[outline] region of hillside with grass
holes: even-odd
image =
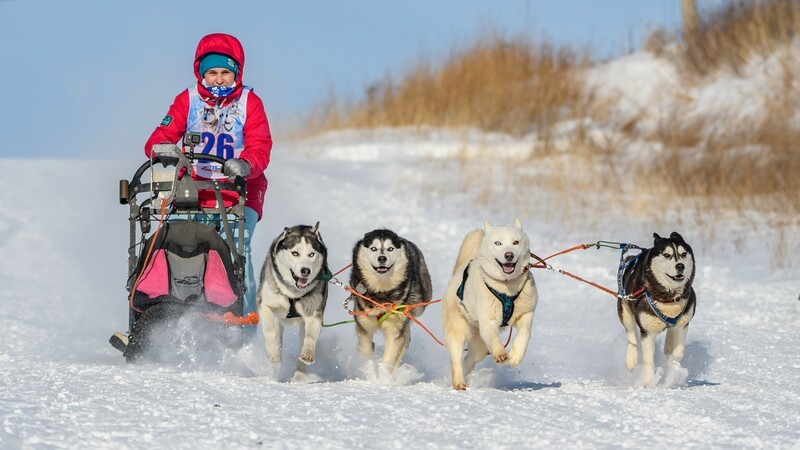
[[[730,1],[718,9],[703,11],[690,33],[660,29],[649,34],[640,51],[607,61],[593,61],[589,51],[555,45],[525,36],[505,36],[496,32],[485,34],[439,61],[421,58],[405,73],[389,75],[367,86],[357,99],[346,99],[334,93],[305,121],[306,133],[317,135],[345,130],[432,129],[464,134],[473,143],[475,132],[487,137],[479,150],[466,145],[455,156],[469,184],[497,184],[496,176],[484,176],[486,159],[497,159],[510,140],[522,150],[501,169],[503,176],[518,180],[502,190],[492,186],[478,187],[478,202],[503,202],[511,207],[564,222],[594,222],[597,214],[618,217],[655,218],[678,226],[701,223],[709,237],[719,233],[714,224],[736,222],[741,230],[768,233],[778,261],[800,226],[800,118],[797,113],[800,100],[800,46],[795,35],[800,28],[800,1]],[[531,191],[520,186],[531,186],[550,195],[552,200],[531,205]],[[434,189],[464,190],[462,186],[433,186]]]

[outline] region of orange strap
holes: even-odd
[[[397,305],[393,303],[379,303],[370,298],[359,293],[350,287],[348,286],[343,286],[346,291],[375,305],[376,306],[368,311],[363,312],[349,311],[350,315],[366,315],[380,308],[386,310],[386,312],[391,313],[398,310]],[[415,308],[440,302],[442,300],[436,300],[431,302],[421,303],[413,305],[406,305],[403,309],[403,314],[427,332],[439,345],[444,346],[444,343],[437,338],[434,334],[409,312]]]
[[[379,309],[384,309],[388,313],[394,313],[399,309],[395,303],[379,303],[368,297],[357,292],[347,285],[343,288],[348,292],[375,305],[373,308],[365,311],[349,311],[349,314],[355,316],[365,316],[370,314]],[[418,325],[430,335],[439,345],[445,347],[444,343],[440,340],[420,321],[410,313],[413,309],[441,302],[441,298],[430,302],[426,302],[410,305],[406,305],[403,309],[403,315],[407,317],[412,321]],[[505,348],[510,343],[513,327],[510,327],[507,341],[504,346]]]
[[[545,258],[541,258],[533,253],[530,253],[531,257],[538,261],[530,264],[530,268],[549,269],[590,285],[607,293],[608,293],[616,298],[618,297],[618,293],[600,285],[582,278],[569,272],[549,266],[544,262],[557,256],[581,249],[584,250],[590,248],[591,246],[583,244],[577,245],[551,255]]]
[[[351,267],[352,267],[352,263],[350,263],[338,271],[333,274],[334,277],[339,274]]]
[[[255,312],[250,312],[245,316],[239,317],[230,312],[227,312],[221,315],[209,313],[203,314],[204,318],[210,321],[219,322],[225,325],[257,325],[259,322],[259,315]]]
[[[348,313],[353,316],[366,316],[371,314],[380,309],[385,310],[384,314],[391,313],[395,313],[399,309],[396,304],[387,302],[383,303],[379,303],[368,297],[359,293],[350,287],[342,285],[343,288],[348,292],[371,303],[376,306],[364,311],[356,311],[348,310]],[[403,309],[403,314],[427,332],[439,345],[444,347],[444,343],[440,340],[420,321],[408,312],[416,308],[441,302],[441,298],[430,302],[425,302],[412,305],[406,305]],[[334,277],[352,266],[352,262],[332,275]],[[513,327],[510,327],[507,341],[504,346],[507,347],[510,343]]]

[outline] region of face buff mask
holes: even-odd
[[[236,87],[236,83],[230,86],[206,86],[204,81],[203,84],[211,94],[213,97],[218,98],[225,97],[229,95],[234,91]]]

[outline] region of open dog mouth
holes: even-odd
[[[674,276],[667,274],[667,276],[671,279],[675,281],[680,281],[684,280],[685,277],[684,274],[678,274]]]
[[[308,283],[308,278],[306,278],[298,277],[292,270],[291,272],[292,276],[298,289],[304,289],[307,287]]]
[[[386,266],[382,265],[380,266],[373,266],[373,268],[376,272],[380,274],[384,274],[387,273],[392,266]]]
[[[500,265],[502,269],[505,274],[512,274],[515,269],[516,263],[511,263],[509,262],[503,263],[498,260],[495,261]]]

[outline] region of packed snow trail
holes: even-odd
[[[220,362],[199,359],[178,365],[154,364],[128,365],[106,341],[113,331],[127,329],[126,290],[127,209],[117,204],[117,180],[128,177],[141,161],[131,160],[102,163],[59,160],[12,160],[26,176],[1,179],[0,232],[0,448],[251,448],[257,446],[289,448],[411,448],[684,447],[737,447],[797,448],[800,444],[800,380],[797,270],[771,271],[767,251],[755,243],[737,251],[750,253],[730,258],[731,251],[701,244],[691,230],[679,230],[697,252],[697,314],[689,329],[686,356],[679,366],[657,354],[657,386],[646,390],[635,386],[637,373],[627,374],[624,368],[625,338],[610,295],[552,272],[534,270],[540,297],[529,351],[519,368],[497,367],[488,359],[479,365],[466,393],[450,390],[448,355],[417,326],[403,364],[393,376],[358,355],[352,324],[323,329],[308,383],[289,382],[297,351],[297,328],[285,332],[284,368],[275,372],[266,360],[260,331],[242,351],[225,353]],[[320,221],[333,271],[348,264],[353,244],[368,230],[386,226],[419,245],[431,270],[435,298],[442,297],[462,236],[488,218],[497,223],[511,223],[518,213],[472,204],[470,192],[441,195],[423,188],[431,178],[459,177],[458,162],[429,165],[428,156],[451,152],[450,144],[410,137],[390,143],[332,137],[296,147],[276,149],[270,169],[265,218],[256,230],[253,245],[257,270],[270,243],[285,226]],[[540,255],[599,239],[624,240],[647,246],[651,238],[637,225],[615,225],[589,236],[566,232],[559,224],[520,215],[535,252]],[[618,253],[610,250],[575,252],[559,257],[556,265],[613,288]],[[325,315],[326,324],[349,319],[341,304],[347,293],[332,286]],[[441,338],[441,307],[432,304],[419,319]],[[651,229],[666,234],[673,229]]]

